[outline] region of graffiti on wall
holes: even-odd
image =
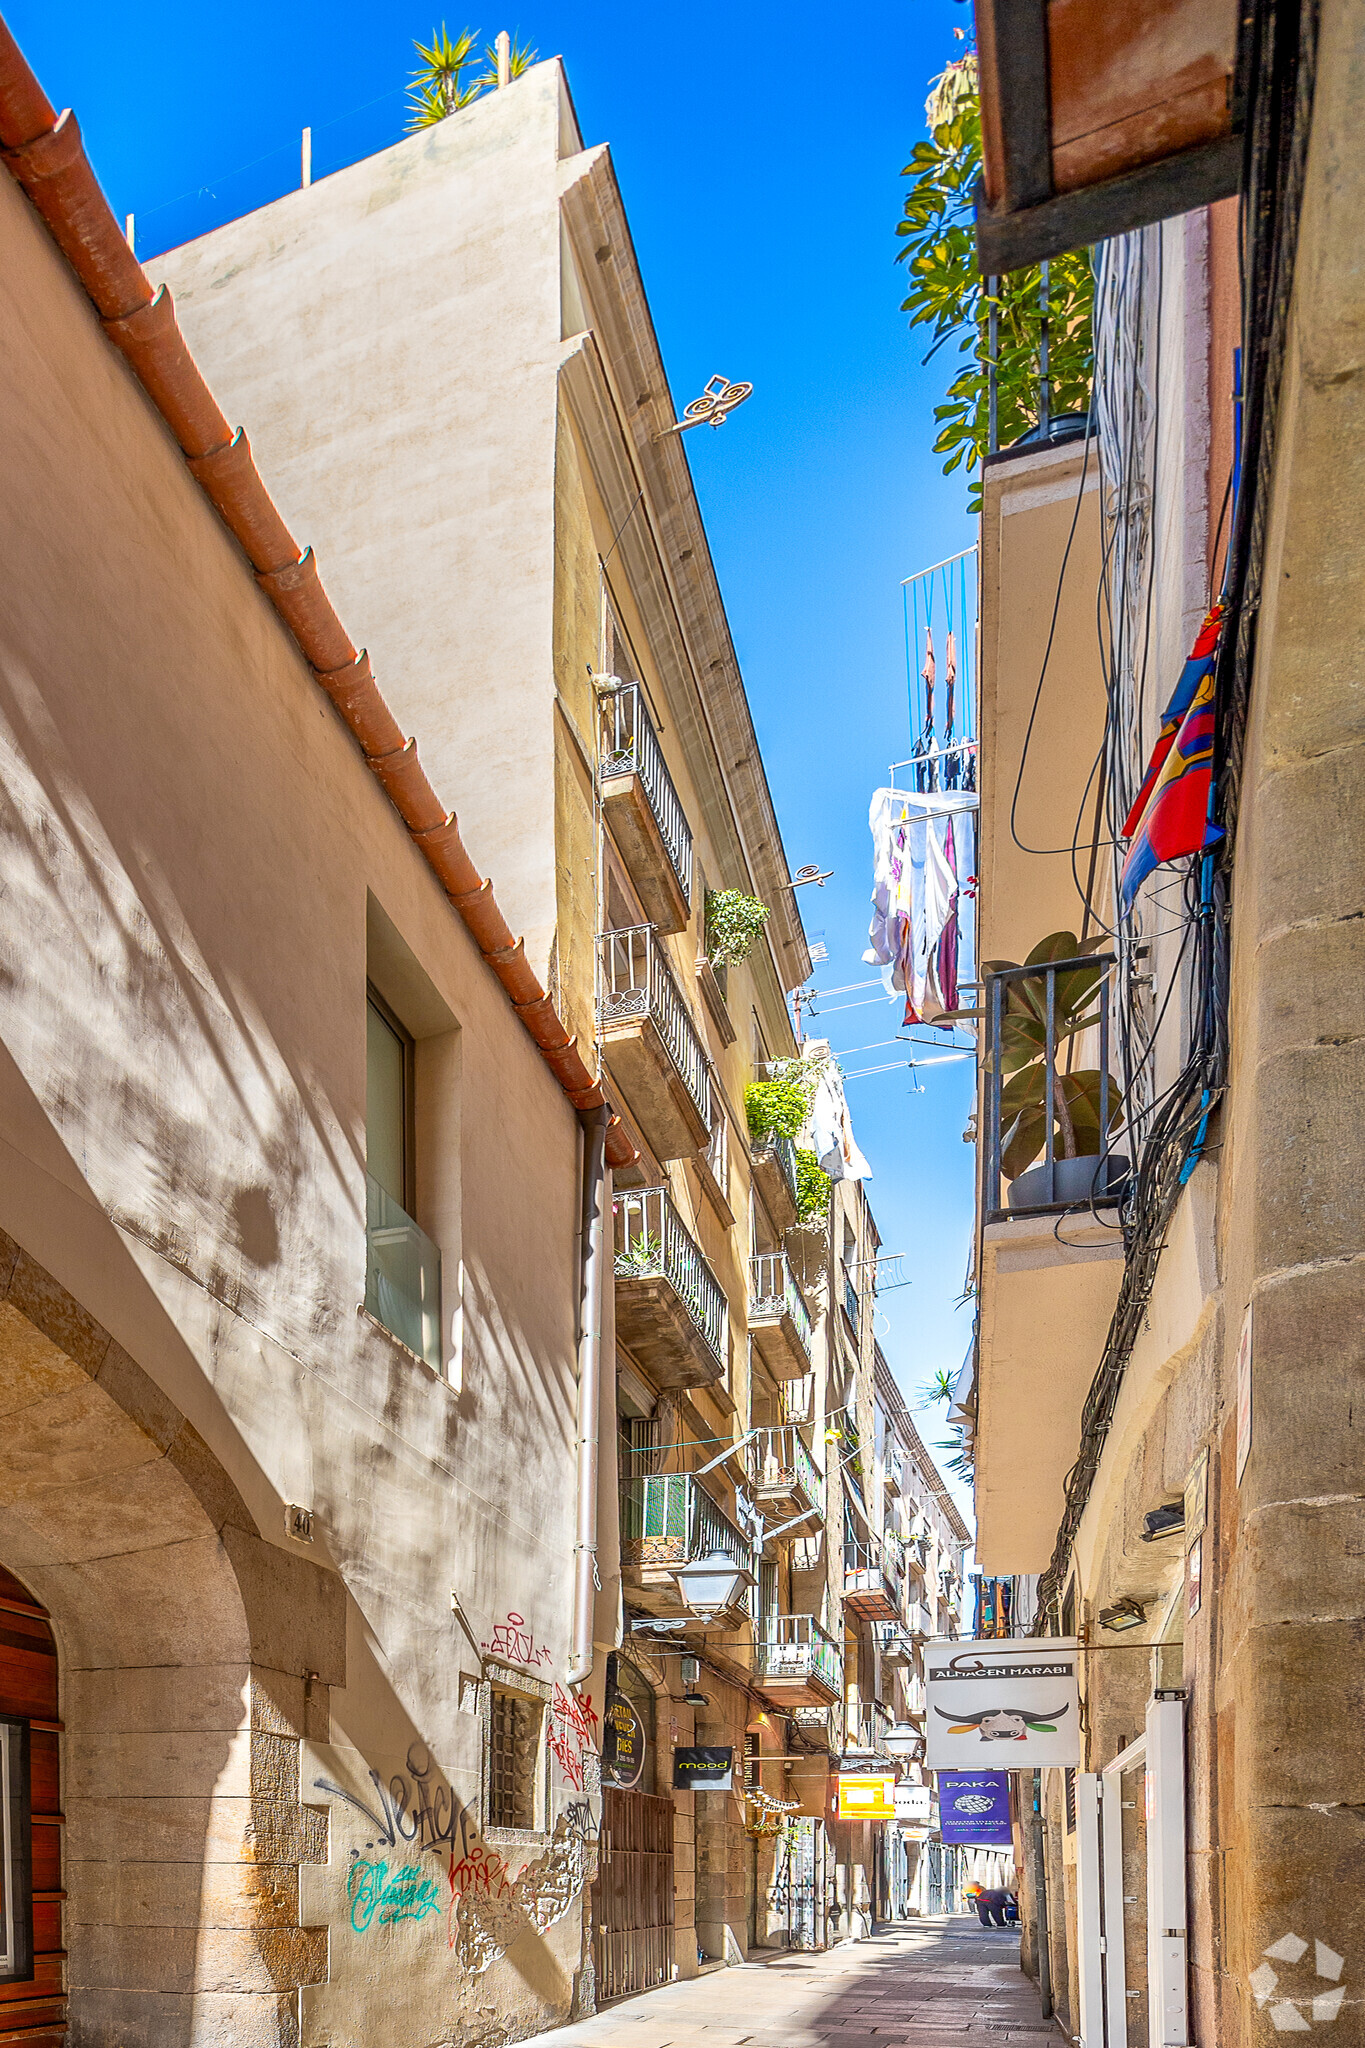
[[[584,1792],[591,1757],[595,1761],[597,1754],[597,1717],[587,1697],[575,1698],[556,1680],[551,1702],[547,1740],[567,1783],[577,1792]]]
[[[410,1922],[420,1924],[444,1912],[449,1949],[466,1971],[480,1975],[528,1930],[542,1934],[564,1917],[594,1874],[597,1831],[591,1797],[582,1795],[562,1810],[544,1852],[514,1868],[499,1850],[483,1840],[475,1817],[437,1773],[423,1744],[410,1746],[405,1769],[385,1777],[370,1767],[368,1796],[321,1775],[312,1780],[315,1790],[360,1814],[368,1829],[362,1847],[352,1847],[346,1882],[347,1911],[352,1929],[360,1935]],[[598,1790],[592,1708],[557,1685],[546,1737],[568,1784],[581,1795]],[[436,1871],[421,1859],[436,1858]]]
[[[347,1884],[351,1924],[356,1933],[365,1933],[375,1922],[384,1927],[403,1920],[421,1920],[443,1909],[439,1885],[416,1864],[402,1864],[390,1874],[386,1860],[370,1861],[353,1849]]]
[[[548,1646],[535,1644],[533,1633],[520,1613],[509,1611],[504,1621],[494,1626],[491,1641],[482,1642],[481,1647],[485,1654],[525,1668],[538,1668],[541,1664],[552,1662],[552,1654]]]

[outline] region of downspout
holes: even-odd
[[[580,1113],[583,1130],[580,1303],[577,1412],[577,1497],[572,1648],[567,1683],[582,1684],[593,1671],[595,1597],[599,1583],[597,1569],[599,1414],[600,1410],[602,1310],[606,1248],[606,1218],[609,1199],[606,1162],[606,1133],[611,1111],[604,1105]]]

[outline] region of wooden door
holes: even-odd
[[[7,1725],[13,1769],[10,1787],[12,1854],[4,1879],[21,1937],[17,1973],[0,1976],[0,2041],[25,2043],[25,2048],[59,2048],[65,2037],[62,1912],[62,1827],[60,1789],[58,1669],[55,1641],[44,1610],[17,1579],[0,1567],[0,1717]]]
[[[674,1881],[673,1850],[674,1808],[672,1799],[609,1787],[604,1788],[598,1876],[592,1894],[594,1962],[599,2003],[671,1981],[674,1965]]]

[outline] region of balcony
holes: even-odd
[[[1115,1149],[1122,1118],[1120,1085],[1109,1072],[1109,1027],[1113,955],[1093,955],[1003,969],[987,975],[984,1013],[985,1155],[981,1199],[986,1224],[1025,1214],[1035,1215],[1115,1205],[1126,1186],[1130,1160]]]
[[[799,1211],[796,1151],[793,1141],[783,1133],[768,1133],[752,1142],[752,1178],[774,1227],[780,1233],[796,1223]]]
[[[729,1312],[722,1288],[664,1188],[622,1191],[613,1200],[614,1233],[615,1315],[617,1337],[636,1357],[663,1391],[713,1384],[724,1377]]]
[[[881,1545],[874,1541],[865,1543],[851,1539],[844,1546],[844,1604],[851,1612],[863,1619],[875,1621],[896,1621],[899,1613],[899,1596],[895,1579],[887,1565]]]
[[[784,1381],[803,1377],[810,1372],[812,1335],[809,1315],[784,1253],[762,1254],[751,1259],[750,1294],[748,1325],[756,1349],[774,1380]]]
[[[908,1631],[899,1622],[877,1630],[876,1635],[877,1647],[883,1666],[893,1669],[906,1669],[913,1666],[914,1654],[913,1642]]]
[[[824,1495],[823,1481],[798,1429],[792,1425],[758,1430],[745,1450],[750,1491],[756,1503],[785,1519],[822,1506]],[[806,1533],[812,1533],[812,1523],[806,1523]]]
[[[368,1314],[438,1373],[444,1370],[441,1321],[441,1263],[439,1250],[375,1178],[367,1174],[367,1262],[364,1306]]]
[[[677,933],[686,928],[690,913],[693,847],[691,831],[666,765],[638,683],[629,682],[605,691],[600,698],[600,794],[605,821],[652,923],[663,933]]]
[[[752,1574],[752,1546],[691,1474],[665,1473],[634,1477],[621,1484],[621,1553],[625,1590],[631,1604],[663,1618],[687,1614],[674,1574],[678,1568],[720,1552],[732,1559],[747,1574]],[[750,1595],[746,1588],[733,1611],[734,1618],[749,1611]]]
[[[893,1716],[886,1707],[877,1702],[865,1702],[857,1705],[849,1705],[846,1710],[846,1732],[843,1746],[844,1756],[865,1759],[871,1757],[890,1759],[892,1753],[887,1743],[894,1724]]]
[[[907,1635],[913,1639],[922,1640],[933,1635],[934,1631],[930,1608],[920,1601],[912,1600],[906,1603],[902,1613],[902,1625]]]
[[[834,1641],[810,1615],[776,1615],[766,1621],[763,1641],[756,1647],[755,1676],[763,1691],[780,1707],[803,1706],[830,1707],[841,1697],[843,1672],[842,1657]]]
[[[836,1758],[841,1752],[843,1745],[843,1722],[844,1710],[841,1702],[830,1706],[796,1706],[791,1709],[792,1718],[799,1727],[806,1742],[816,1744]]]
[[[705,1052],[652,924],[602,933],[599,943],[599,1023],[605,1059],[614,1079],[619,1083],[651,1149],[660,1161],[689,1156],[706,1149],[711,1137],[711,1103],[709,1069]]]

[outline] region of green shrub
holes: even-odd
[[[744,1091],[746,1117],[751,1138],[758,1141],[774,1136],[784,1136],[796,1143],[809,1113],[812,1090],[795,1077],[780,1076],[747,1084]]]
[[[801,1222],[811,1222],[821,1220],[828,1211],[832,1183],[829,1175],[821,1168],[814,1151],[799,1149],[796,1154],[798,1199],[798,1212]]]
[[[762,933],[770,915],[769,907],[757,899],[737,890],[707,890],[705,900],[705,950],[713,970],[739,964],[745,960]]]

